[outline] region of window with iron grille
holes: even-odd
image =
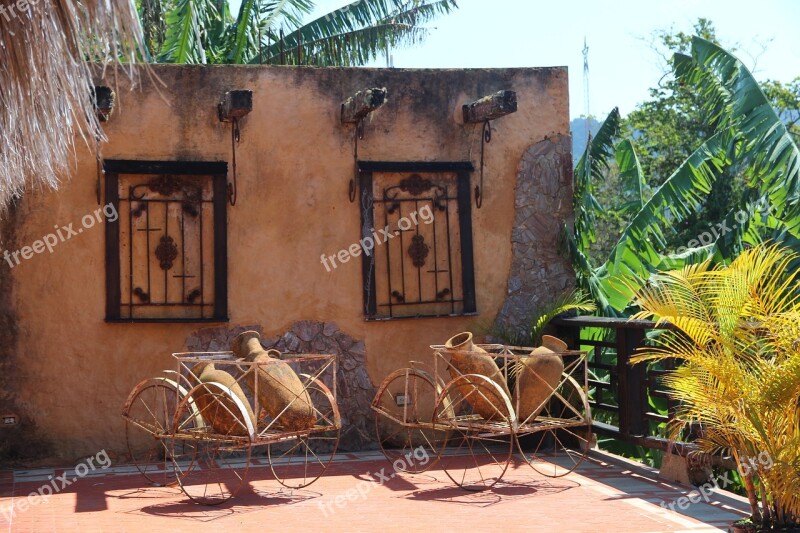
[[[375,320],[399,318],[454,316],[476,314],[472,238],[470,176],[473,168],[470,162],[361,162],[359,166],[362,232],[361,236],[364,310],[366,319]]]
[[[115,205],[120,216],[114,221],[106,220],[106,321],[182,322],[223,321],[228,320],[227,299],[227,244],[226,240],[227,164],[223,162],[165,162],[105,160],[106,202]]]

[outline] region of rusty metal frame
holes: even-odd
[[[433,430],[462,431],[476,436],[509,437],[521,448],[518,438],[526,435],[585,426],[590,433],[592,426],[591,411],[588,401],[588,375],[587,352],[572,350],[554,353],[564,359],[564,370],[560,380],[548,398],[543,401],[539,409],[554,400],[569,404],[570,418],[557,418],[538,415],[519,421],[517,414],[520,406],[519,389],[515,387],[511,398],[497,385],[495,393],[501,396],[509,411],[508,421],[485,420],[478,415],[463,415],[453,412],[449,418],[439,418],[437,414],[447,401],[452,406],[454,402],[448,396],[453,384],[460,380],[469,382],[480,375],[462,373],[450,363],[450,354],[454,351],[442,345],[432,345],[434,360],[432,377],[437,385],[444,384],[436,400],[433,410],[435,420],[414,423],[413,427]],[[534,348],[491,344],[475,344],[483,352],[466,352],[478,355],[488,355],[500,361],[498,367],[504,380],[508,383],[515,367],[523,357],[530,357]],[[380,386],[372,405],[377,417],[387,417],[400,425],[405,422],[380,407],[380,401],[390,383],[388,377]],[[577,408],[558,392],[564,386],[574,386],[571,392],[578,393],[580,404]],[[438,448],[436,462],[441,458],[443,450]],[[588,448],[581,451],[585,458]],[[416,365],[412,364],[411,369],[416,370]],[[389,376],[395,377],[396,372]]]
[[[172,354],[178,364],[178,372],[190,382],[194,379],[199,383],[198,376],[192,373],[192,367],[199,363],[212,362],[228,371],[245,391],[250,391],[253,395],[250,406],[256,415],[256,425],[254,434],[251,439],[250,446],[260,446],[272,444],[291,438],[322,431],[342,428],[338,409],[336,380],[337,370],[337,357],[332,354],[285,354],[279,359],[271,359],[267,361],[250,362],[237,359],[233,352],[222,351],[220,352],[181,352]],[[331,398],[335,425],[318,427],[297,431],[285,431],[278,428],[280,417],[288,407],[267,423],[260,415],[261,409],[258,398],[258,380],[254,381],[255,388],[251,391],[244,378],[251,372],[255,372],[256,367],[263,367],[277,362],[294,363],[306,365],[315,361],[322,364],[311,374],[305,374],[303,393],[307,391],[309,386],[316,382],[323,382],[323,375],[328,371],[332,382]],[[182,434],[176,433],[172,438],[182,438]],[[300,397],[296,394],[292,402]]]
[[[164,374],[177,384],[175,390],[177,407],[175,413],[170,413],[172,419],[171,432],[155,432],[139,421],[132,419],[128,412],[142,385],[154,379],[145,380],[134,388],[123,408],[123,415],[127,423],[149,433],[158,441],[170,440],[174,443],[193,442],[209,444],[225,451],[241,451],[246,453],[246,462],[237,475],[243,485],[250,462],[251,449],[258,446],[268,446],[301,440],[319,434],[331,434],[331,450],[314,456],[319,472],[314,478],[300,484],[288,485],[285,479],[280,479],[270,456],[270,467],[280,483],[293,488],[299,488],[311,484],[323,474],[330,464],[338,448],[342,423],[337,401],[337,356],[332,354],[283,354],[280,358],[250,362],[239,359],[230,351],[212,352],[181,352],[172,354],[177,366],[177,371],[168,371]],[[296,431],[281,430],[278,426],[282,415],[286,409],[270,420],[262,416],[258,398],[258,380],[254,380],[253,390],[247,385],[245,377],[259,368],[279,362],[305,368],[308,373],[298,373],[303,383],[303,392],[308,392],[312,387],[324,397],[328,405],[313,405],[315,416],[324,418],[313,427]],[[232,411],[224,402],[218,402],[217,408],[223,408],[236,420],[243,421],[248,430],[248,435],[220,434],[204,421],[184,424],[183,410],[197,415],[189,418],[203,417],[194,404],[194,390],[214,383],[201,383],[192,369],[198,364],[212,362],[220,369],[225,369],[246,392],[250,406],[256,417],[251,431],[246,409],[240,409],[241,413]],[[188,471],[184,471],[175,465],[176,480],[188,496],[199,503],[215,504],[220,503],[233,495],[234,491],[225,499],[198,498],[189,493],[182,482]],[[230,389],[220,384],[214,384],[217,395],[232,401],[234,406],[242,402],[231,393]],[[304,460],[307,468],[309,460],[307,454]],[[299,392],[289,404],[300,397]],[[331,389],[326,385],[325,381],[331,382]]]

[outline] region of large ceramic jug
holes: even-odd
[[[217,434],[236,436],[248,436],[255,425],[255,416],[244,392],[232,375],[222,369],[217,369],[213,363],[200,363],[192,368],[192,374],[189,379],[195,383],[207,384],[213,382],[221,385],[240,401],[237,402],[230,397],[224,395],[220,389],[207,385],[199,388],[193,395],[196,406],[204,421],[209,424]],[[241,420],[243,407],[248,420]]]
[[[245,331],[232,341],[231,350],[239,357],[249,362],[260,362],[271,361],[267,364],[253,365],[247,373],[246,377],[247,383],[251,390],[256,391],[256,378],[258,382],[258,400],[260,405],[283,428],[293,431],[299,431],[313,427],[316,422],[316,418],[310,396],[300,379],[290,365],[277,359],[280,353],[274,350],[265,351],[260,343],[260,335],[254,331]]]
[[[555,353],[567,351],[567,344],[555,337],[544,335],[542,339],[543,345],[534,349],[529,357],[521,358],[519,362],[516,386],[516,390],[519,397],[518,417],[520,421],[532,421],[541,411],[560,382],[564,368],[563,358]]]
[[[511,396],[504,376],[491,356],[486,354],[485,350],[473,344],[473,335],[469,332],[462,332],[448,339],[445,344],[446,351],[450,356],[450,362],[449,373],[453,379],[462,374],[479,374],[487,377],[497,384],[507,397]],[[467,380],[458,386],[459,391],[478,415],[488,420],[496,419],[508,415],[505,400],[494,391],[487,390],[480,382]]]

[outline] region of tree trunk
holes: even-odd
[[[752,473],[748,472],[748,474],[742,476],[748,499],[753,513],[751,517],[754,523],[759,524],[763,523],[763,518],[759,508],[758,500],[756,494]],[[741,465],[741,464],[737,455],[737,463]]]

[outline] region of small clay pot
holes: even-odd
[[[503,375],[492,357],[488,355],[482,355],[487,352],[472,343],[473,335],[469,332],[462,332],[448,339],[445,344],[446,350],[450,356],[450,364],[449,371],[451,378],[455,379],[461,374],[479,374],[487,377],[497,384],[504,393],[510,398],[510,393]],[[461,395],[465,397],[476,413],[487,420],[497,419],[509,414],[504,399],[497,395],[496,391],[487,390],[482,382],[473,382],[468,379],[457,387]],[[480,394],[475,393],[475,386],[480,386]]]
[[[232,351],[239,357],[249,362],[261,363],[270,361],[266,364],[260,364],[249,369],[245,377],[248,385],[252,391],[256,391],[256,379],[258,379],[258,400],[261,407],[283,428],[293,431],[300,431],[313,427],[317,421],[310,396],[300,379],[290,365],[278,360],[281,354],[276,350],[265,351],[260,343],[260,335],[254,331],[246,331],[235,338],[231,345]]]
[[[521,358],[519,362],[516,389],[519,398],[518,417],[521,422],[533,420],[541,411],[560,382],[564,369],[564,365],[562,357],[553,353],[567,351],[567,344],[555,337],[546,335],[542,337],[543,345],[534,349],[529,357]]]

